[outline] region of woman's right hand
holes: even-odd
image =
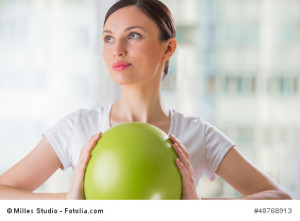
[[[95,135],[91,137],[87,144],[86,143],[82,149],[81,149],[78,163],[74,171],[73,179],[71,188],[67,194],[66,192],[66,196],[65,198],[69,200],[85,200],[83,186],[83,181],[86,167],[91,155],[90,154],[95,145],[103,133],[101,131],[100,133]]]

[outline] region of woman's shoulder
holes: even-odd
[[[205,122],[203,118],[200,116],[196,116],[185,114],[181,112],[174,109],[171,110],[173,116],[175,120],[181,123],[188,124],[203,124]]]
[[[76,113],[79,118],[99,117],[103,117],[110,113],[111,104],[105,104],[103,105],[96,106],[92,108],[83,108],[77,109]]]
[[[200,132],[198,131],[204,130],[205,124],[205,122],[201,116],[196,116],[185,114],[179,111],[173,109],[171,110],[172,116],[172,120],[171,124],[173,124],[174,130],[176,130],[178,132],[180,131],[185,133],[187,132],[196,131]]]
[[[58,123],[60,124],[68,122],[72,122],[72,125],[78,127],[91,127],[94,125],[99,125],[97,124],[106,125],[107,123],[107,119],[109,116],[111,104],[106,104],[102,105],[96,106],[92,108],[79,108],[73,112],[68,114],[64,117]]]

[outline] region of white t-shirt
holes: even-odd
[[[209,179],[214,180],[217,176],[216,171],[226,153],[235,143],[213,126],[199,117],[188,117],[174,110],[171,110],[171,122],[169,132],[168,134],[172,134],[180,140],[188,149],[195,176],[195,182],[198,183],[201,177],[205,174]],[[66,116],[56,124],[44,133],[56,152],[63,166],[64,170],[71,166],[73,169],[76,167],[82,147],[85,145],[92,136],[100,132],[104,132],[110,128],[109,117],[112,104],[106,105],[89,110],[84,109],[80,109]]]

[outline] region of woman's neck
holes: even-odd
[[[151,124],[156,126],[167,132],[169,128],[170,122],[170,115],[168,110],[163,106],[160,91],[159,89],[148,88],[142,87],[139,88],[127,85],[122,87],[122,91],[120,100],[113,104],[112,109],[110,115],[110,122],[112,126],[122,123],[129,122],[141,122]]]

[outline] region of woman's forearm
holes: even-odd
[[[28,199],[37,200],[64,200],[65,198],[66,193],[34,193],[32,192],[19,189],[9,186],[4,185],[0,185],[0,199],[7,200],[9,199],[14,200],[30,200]]]
[[[260,192],[245,196],[234,198],[200,198],[203,200],[290,200],[292,199],[290,195],[282,191],[278,190],[268,190]]]
[[[240,197],[240,199],[257,200],[276,200],[290,200],[292,199],[290,195],[282,191],[278,190],[267,190],[265,191],[264,191],[253,194],[246,196]]]

